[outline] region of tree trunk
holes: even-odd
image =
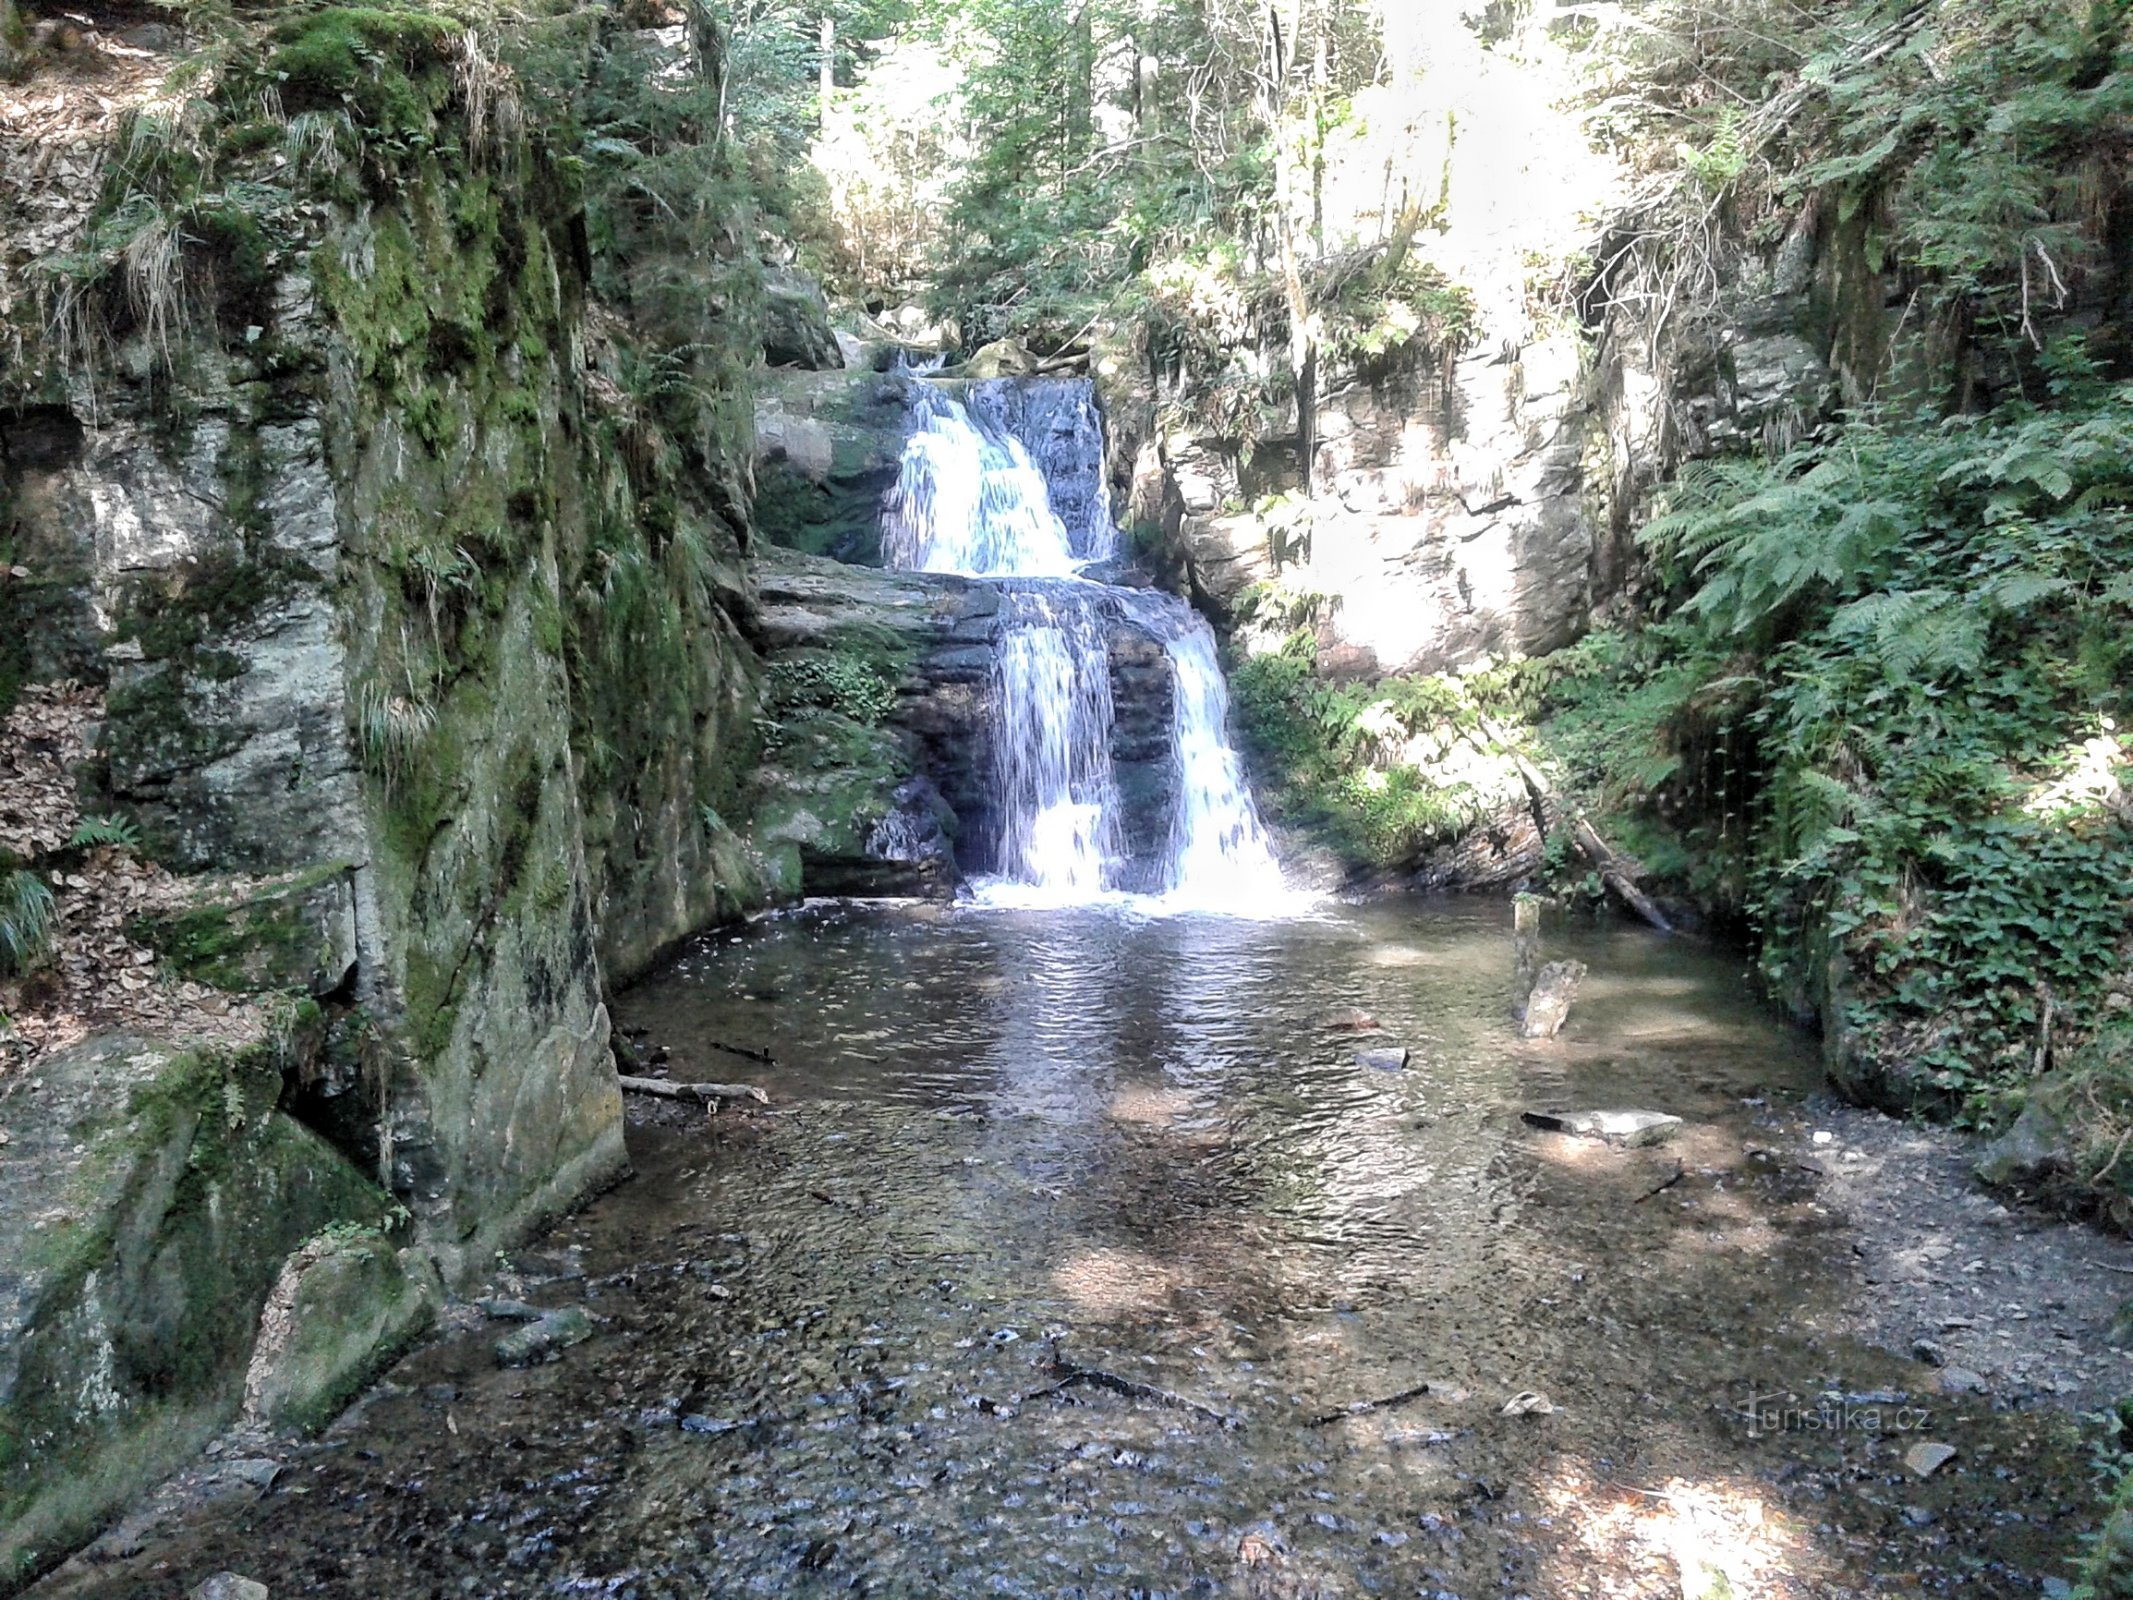
[[[827,132],[829,126],[835,89],[835,19],[825,11],[819,20],[819,100],[818,113],[820,130]]]

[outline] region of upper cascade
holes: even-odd
[[[914,385],[917,422],[885,506],[883,548],[892,567],[1003,580],[1006,623],[990,685],[996,710],[992,775],[998,822],[990,847],[996,876],[978,884],[980,898],[994,903],[1064,905],[1118,901],[1261,915],[1291,899],[1227,734],[1228,698],[1208,623],[1175,595],[1089,582],[1082,569],[1115,555],[1118,535],[1104,484],[1102,434],[1090,384],[1077,380],[996,380],[967,386],[964,400],[928,382]],[[1161,647],[1173,687],[1169,745],[1175,792],[1160,862],[1128,859],[1113,743],[1115,726],[1109,630],[1124,623]],[[1155,895],[1127,896],[1128,882]]]
[[[1047,483],[1021,439],[1001,428],[981,426],[967,407],[930,384],[918,384],[914,400],[919,425],[904,448],[897,483],[887,499],[882,543],[889,565],[903,569],[982,576],[1071,576],[1091,553],[1077,553],[1065,521],[1053,510]]]

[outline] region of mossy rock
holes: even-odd
[[[330,7],[288,21],[278,31],[266,71],[279,81],[284,104],[290,113],[348,108],[367,138],[418,132],[449,91],[451,51],[464,26],[435,11],[376,7]]]
[[[276,1110],[281,1071],[271,1049],[190,1052],[126,1036],[103,1036],[43,1064],[44,1092],[14,1102],[0,1206],[0,1486],[0,1590],[24,1581],[91,1535],[116,1508],[181,1463],[237,1414],[262,1307],[291,1252],[335,1223],[382,1229],[396,1214],[388,1196],[311,1131]]]
[[[272,1423],[311,1431],[331,1420],[372,1377],[407,1349],[433,1323],[437,1301],[427,1274],[381,1229],[343,1224],[328,1229],[289,1258],[262,1315],[260,1336],[246,1377],[245,1412]]]
[[[344,988],[356,965],[353,866],[338,861],[273,882],[242,895],[218,898],[190,910],[137,918],[131,930],[136,938],[158,952],[178,975],[218,988],[238,992],[295,991],[322,998]]]

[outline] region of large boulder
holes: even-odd
[[[769,365],[817,370],[841,368],[845,361],[820,287],[803,275],[784,267],[766,272],[763,323],[763,353]]]
[[[332,1285],[296,1273],[288,1288],[286,1322],[301,1335],[302,1358],[268,1365],[276,1375],[259,1386],[267,1415],[317,1421],[421,1325],[431,1309],[426,1277],[411,1277],[392,1241],[393,1201],[326,1142],[276,1108],[282,1085],[274,1050],[192,1051],[109,1034],[40,1063],[41,1089],[11,1097],[0,1204],[0,1591],[47,1567],[88,1536],[127,1498],[180,1464],[241,1411],[265,1308],[295,1256],[360,1255],[364,1264]]]

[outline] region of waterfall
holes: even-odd
[[[1159,635],[1174,675],[1173,743],[1179,764],[1180,787],[1167,848],[1163,891],[1178,900],[1211,909],[1255,910],[1287,894],[1286,885],[1254,805],[1240,759],[1227,737],[1229,694],[1217,659],[1215,638],[1208,622],[1175,596],[1149,594],[1138,600],[1146,608],[1161,600],[1171,614],[1169,632]]]
[[[902,569],[978,575],[1072,575],[1077,561],[1065,523],[1052,509],[1045,480],[1020,439],[1011,434],[981,430],[964,405],[922,383],[915,392],[920,424],[906,445],[884,517],[883,549],[889,565]]]
[[[1001,579],[1003,621],[992,684],[997,711],[991,775],[997,815],[993,878],[980,885],[981,897],[1005,903],[1075,904],[1117,898],[1128,878],[1154,889],[1163,904],[1261,913],[1287,893],[1227,732],[1228,697],[1208,624],[1177,596],[1092,582],[1079,569],[1114,556],[1118,536],[1104,482],[1101,424],[1085,380],[1000,380],[970,386],[967,404],[932,384],[915,384],[916,423],[885,506],[883,548],[892,567]],[[1115,759],[1110,630],[1127,623],[1161,647],[1174,687],[1169,744],[1177,789],[1160,863],[1129,861]]]
[[[1119,857],[1118,795],[1110,755],[1113,714],[1107,643],[1096,617],[1079,595],[1024,591],[1005,595],[1009,621],[999,643],[995,681],[1003,717],[994,749],[994,779],[1003,821],[999,866],[1003,875],[1049,900],[1077,901],[1095,898],[1108,888]]]

